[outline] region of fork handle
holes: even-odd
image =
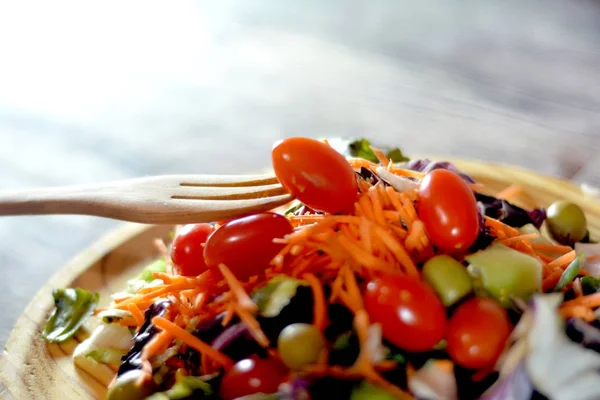
[[[34,215],[57,214],[69,214],[90,215],[113,218],[118,211],[114,204],[105,200],[106,187],[98,186],[68,186],[52,188],[19,190],[0,192],[0,216]]]

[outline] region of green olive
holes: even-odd
[[[554,239],[563,244],[571,245],[584,239],[587,232],[587,223],[585,215],[581,208],[575,204],[567,201],[557,201],[550,206],[547,211],[547,225],[550,232]]]
[[[475,292],[479,293],[479,288],[485,294],[492,296],[507,308],[512,307],[511,296],[527,301],[532,294],[542,291],[542,264],[535,258],[501,244],[496,243],[484,249],[464,258],[470,263],[468,270],[474,281]]]
[[[436,292],[446,307],[450,306],[471,292],[473,288],[472,280],[465,267],[453,258],[446,255],[439,255],[428,260],[423,267],[423,278]]]
[[[142,400],[149,396],[151,392],[149,385],[140,385],[139,380],[144,373],[140,370],[131,370],[118,377],[109,388],[105,400]]]
[[[354,388],[351,394],[350,400],[394,400],[397,398],[391,394],[383,389],[373,385],[370,382],[362,381],[360,385]]]
[[[294,323],[284,328],[278,338],[278,348],[279,354],[283,362],[291,369],[299,369],[305,366],[316,362],[325,346],[325,342],[322,334],[318,328],[313,325],[301,323]]]

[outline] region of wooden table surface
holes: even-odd
[[[271,144],[285,136],[367,136],[379,142],[402,145],[406,152],[448,155],[516,164],[560,177],[600,185],[600,2],[592,0],[498,1],[388,1],[322,0],[159,2],[86,2],[57,0],[33,5],[28,2],[0,2],[0,189],[83,183],[163,173],[235,173],[252,171],[269,165]],[[120,223],[91,217],[53,216],[0,219],[0,301],[3,317],[0,321],[0,343],[4,342],[17,317],[42,284],[70,258]]]

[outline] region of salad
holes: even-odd
[[[407,159],[399,149],[377,148],[364,139],[350,142],[319,140],[298,137],[285,139],[272,148],[273,169],[279,181],[297,200],[284,208],[231,220],[175,227],[171,243],[156,242],[163,255],[113,297],[108,308],[97,308],[97,295],[76,287],[54,291],[56,307],[43,334],[47,342],[67,341],[90,315],[103,321],[90,338],[76,347],[75,364],[95,375],[109,377],[107,399],[235,399],[258,400],[283,399],[446,399],[600,399],[600,245],[591,240],[583,211],[574,203],[561,200],[544,209],[525,210],[509,201],[521,190],[513,185],[494,196],[484,195],[486,188],[448,162]]]

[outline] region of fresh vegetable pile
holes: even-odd
[[[482,194],[485,188],[449,163],[407,159],[398,149],[383,151],[362,140],[346,144],[338,152],[329,142],[303,138],[288,138],[273,146],[273,166],[280,183],[297,198],[288,208],[227,221],[178,227],[169,246],[159,243],[165,258],[154,263],[123,292],[115,294],[109,308],[94,312],[105,321],[98,332],[78,348],[77,359],[113,366],[118,373],[109,388],[107,399],[228,399],[478,399],[600,399],[600,280],[600,246],[590,241],[585,215],[577,205],[562,200],[545,209],[525,210],[508,201],[520,190],[513,185],[494,197]],[[85,311],[61,318],[71,330],[80,322],[67,318]],[[66,329],[53,334],[51,326],[45,336],[52,338],[62,335]]]

